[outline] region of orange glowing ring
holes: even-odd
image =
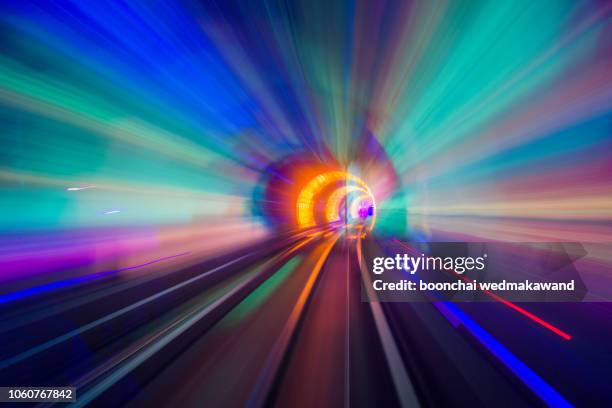
[[[334,171],[321,174],[312,179],[303,187],[298,196],[296,203],[297,224],[301,228],[313,227],[317,225],[314,213],[315,199],[326,187],[335,182],[344,181],[347,185],[335,191],[331,195],[326,204],[326,220],[329,222],[339,219],[339,211],[338,207],[343,196],[352,191],[362,190],[372,202],[372,206],[376,206],[374,196],[365,182],[359,178],[349,173],[341,171]],[[376,217],[376,212],[374,212],[369,228],[370,232],[375,225]],[[356,186],[348,186],[349,181],[358,185]],[[333,205],[334,209],[330,209]]]

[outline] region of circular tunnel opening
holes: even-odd
[[[296,230],[328,226],[341,228],[345,226],[350,235],[370,232],[376,224],[376,201],[373,193],[366,182],[335,164],[327,164],[294,156],[271,165],[267,169],[254,194],[255,214],[263,217],[270,226],[278,230]]]
[[[350,230],[360,230],[364,232],[369,232],[374,228],[376,217],[374,196],[367,184],[360,178],[345,171],[332,171],[319,174],[308,182],[301,190],[296,201],[296,221],[299,228],[306,228],[330,224],[343,225]]]

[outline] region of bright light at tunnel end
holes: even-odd
[[[345,171],[330,171],[318,175],[312,179],[301,189],[296,202],[296,213],[298,228],[307,228],[326,225],[332,223],[343,223],[346,228],[348,237],[357,237],[373,230],[376,220],[376,203],[375,198],[367,184],[360,178]]]

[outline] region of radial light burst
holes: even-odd
[[[609,323],[612,284],[612,2],[595,0],[269,1],[162,1],[6,0],[0,8],[0,386],[77,386],[77,405],[234,406],[276,404],[282,406],[491,405],[610,406],[612,327]],[[482,292],[471,302],[451,304],[435,298],[411,302],[369,302],[367,265],[373,257],[402,249],[420,255],[450,241],[464,249],[507,247],[487,273],[541,273],[523,266],[528,262],[576,279],[585,303],[520,303]]]

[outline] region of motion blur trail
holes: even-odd
[[[0,8],[0,386],[76,386],[78,406],[464,406],[609,406],[612,345],[612,253],[612,80],[612,2],[591,0],[409,1],[138,1],[6,0]],[[519,268],[525,274],[537,273],[519,262],[526,259],[552,273],[545,278],[570,277],[576,280],[583,302],[516,302],[489,291],[455,304],[427,296],[402,302],[371,301],[371,266],[375,257],[393,257],[399,250],[418,253],[443,242],[486,248],[506,244],[523,248],[487,265],[487,275],[500,276]]]

